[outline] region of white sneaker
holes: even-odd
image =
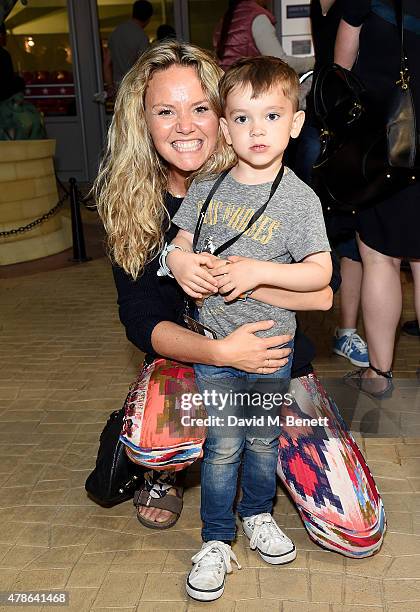
[[[238,568],[241,569],[235,554],[233,552],[230,545],[220,541],[204,542],[200,551],[192,557],[193,566],[186,580],[186,589],[189,596],[200,601],[212,601],[218,599],[223,594],[225,583],[225,575],[232,572],[231,559],[235,562]]]
[[[283,564],[292,561],[296,558],[296,549],[293,543],[283,532],[269,513],[263,513],[242,519],[242,524],[244,532],[250,540],[250,548],[253,550],[257,549],[263,560],[270,564]]]

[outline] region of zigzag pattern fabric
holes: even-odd
[[[381,546],[386,528],[386,521],[384,507],[373,478],[358,446],[342,419],[336,406],[314,373],[304,377],[291,380],[291,388],[295,401],[287,410],[289,414],[302,418],[326,417],[327,427],[284,427],[280,437],[278,475],[296,506],[310,537],[321,546],[349,557],[360,558],[373,555]]]
[[[318,545],[349,557],[361,558],[373,555],[381,546],[386,528],[384,507],[373,478],[360,450],[341,417],[337,407],[314,373],[291,381],[290,391],[295,400],[286,410],[286,414],[302,418],[326,417],[327,427],[288,427],[284,423],[279,446],[278,475],[294,502],[309,535]],[[197,393],[192,368],[170,360],[156,359],[151,365],[143,369],[131,387],[125,405],[125,417],[120,439],[124,443],[128,457],[135,463],[154,470],[182,470],[202,456],[202,448],[205,437],[205,428],[189,427],[182,428],[180,422],[183,414],[199,418],[207,416],[202,408],[191,406],[187,410],[182,406],[181,395]]]
[[[131,386],[125,404],[125,413],[120,440],[125,445],[127,455],[131,461],[149,469],[158,470],[182,470],[202,456],[202,447],[205,437],[205,428],[182,427],[181,420],[183,415],[199,418],[206,416],[202,408],[198,408],[193,405],[187,409],[183,407],[182,400],[183,393],[190,395],[198,392],[194,380],[194,370],[190,367],[167,359],[156,359],[152,364],[142,370],[139,376]],[[196,437],[191,438],[192,431]]]

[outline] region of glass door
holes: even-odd
[[[77,101],[77,91],[73,46],[70,31],[70,23],[66,0],[31,0],[30,4],[25,5],[18,1],[5,21],[7,36],[7,48],[12,58],[14,69],[20,78],[25,92],[25,101],[34,104],[43,114],[48,137],[56,139],[55,167],[63,179],[73,175],[82,180],[86,179],[86,165],[83,153],[83,140],[80,122],[80,107]],[[75,146],[69,147],[70,141]]]
[[[109,36],[115,29],[118,25],[131,21],[132,8],[133,3],[126,0],[97,0],[97,5],[101,51],[101,57],[103,62],[107,53]],[[151,43],[160,38],[170,35],[176,36],[175,29],[174,4],[174,0],[150,0],[153,7],[153,14],[144,31]],[[105,95],[102,99],[105,104],[108,122],[112,116],[113,102],[112,96],[105,98]],[[105,82],[105,73],[103,77]]]
[[[214,31],[217,25],[222,18],[227,8],[227,4],[226,0],[188,0],[189,34],[189,38],[191,42],[210,51],[214,51],[213,42],[213,37]]]

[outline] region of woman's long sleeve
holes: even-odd
[[[143,274],[135,281],[118,266],[113,266],[113,273],[118,295],[119,317],[125,328],[127,339],[143,352],[156,355],[151,340],[152,333],[156,325],[163,321],[170,321],[176,323],[181,323],[181,316],[183,309],[184,300],[182,291],[174,280],[169,278],[161,278],[157,276],[158,263],[156,259],[147,265]]]
[[[253,20],[252,27],[252,33],[254,40],[256,46],[262,55],[278,57],[286,62],[299,73],[302,73],[312,69],[314,65],[314,56],[302,57],[291,56],[286,54],[277,37],[276,32],[274,27],[266,15],[259,15]]]

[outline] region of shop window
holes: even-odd
[[[36,106],[47,116],[56,115],[61,116],[76,115],[76,110],[71,47],[69,39],[69,30],[66,0],[32,0],[25,6],[18,2],[6,20],[7,38],[7,48],[12,57],[15,70],[25,80],[25,98]]]
[[[108,38],[111,33],[118,25],[131,18],[133,1],[124,0],[98,0],[98,6],[99,26],[102,49],[103,56],[108,44]],[[144,30],[149,39],[150,43],[154,42],[158,37],[158,27],[165,24],[174,28],[174,2],[171,0],[150,0],[154,10],[153,16]],[[107,99],[106,108],[108,113],[111,113],[113,109],[113,98]],[[106,80],[104,74],[104,81]]]
[[[188,4],[189,6],[190,36],[191,42],[203,48],[214,51],[213,44],[213,34],[216,27],[227,9],[228,2],[225,0],[189,0]]]
[[[133,1],[123,0],[98,0],[98,10],[100,31],[102,43],[106,45],[109,34],[121,23],[131,18]],[[151,43],[157,38],[157,30],[160,25],[165,24],[174,27],[174,4],[173,0],[149,0],[153,6],[154,13],[145,31]]]
[[[190,32],[190,38],[191,42],[210,51],[214,52],[213,41],[213,35],[216,27],[221,20],[228,7],[228,0],[188,0]],[[271,11],[273,11],[273,0],[266,0],[264,5]]]

